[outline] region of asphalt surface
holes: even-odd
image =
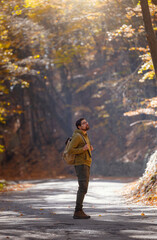
[[[91,215],[91,219],[85,220],[77,220],[72,218],[75,205],[76,192],[78,185],[76,180],[65,179],[59,180],[52,180],[34,181],[33,187],[21,192],[12,192],[0,194],[0,240],[10,239],[15,240],[38,240],[42,239],[47,240],[85,240],[89,239],[106,240],[120,240],[145,239],[149,240],[153,239],[157,239],[157,209],[154,207],[143,206],[139,204],[130,204],[122,197],[121,192],[126,183],[126,182],[119,180],[106,180],[94,179],[90,181],[88,193],[85,199],[84,208],[85,212]],[[144,216],[140,215],[144,212]]]

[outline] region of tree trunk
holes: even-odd
[[[144,23],[147,36],[147,38],[150,49],[152,60],[155,72],[156,80],[157,78],[157,42],[155,34],[153,28],[152,24],[151,17],[148,4],[148,0],[141,0],[140,2],[142,10],[143,19]]]
[[[64,94],[65,104],[66,102],[65,111],[65,121],[68,125],[70,130],[69,133],[70,134],[72,134],[72,94],[68,83],[67,74],[67,69],[63,66],[61,67],[60,68],[60,74],[62,82],[62,91]]]

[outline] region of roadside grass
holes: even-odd
[[[0,193],[10,192],[11,191],[23,191],[27,189],[32,187],[33,185],[34,184],[22,183],[17,183],[19,184],[15,183],[8,183],[7,181],[3,180],[1,181],[0,182]]]

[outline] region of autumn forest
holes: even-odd
[[[94,147],[91,174],[95,176],[117,176],[138,177],[143,173],[149,158],[156,149],[157,141],[157,89],[156,85],[157,67],[157,10],[156,1],[138,0],[28,0],[2,0],[0,4],[0,132],[0,178],[11,179],[25,179],[48,178],[73,175],[73,168],[68,166],[62,159],[62,155],[66,138],[70,136],[75,128],[75,121],[82,116],[86,118],[90,125],[89,136]]]

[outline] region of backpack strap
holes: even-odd
[[[85,139],[81,133],[78,133],[82,138],[85,144],[87,144],[86,140]]]
[[[85,139],[81,133],[77,133],[80,135],[81,135],[82,138],[85,144],[87,144],[86,140]],[[89,154],[90,158],[91,156],[91,155],[89,151],[90,150],[87,150]]]

